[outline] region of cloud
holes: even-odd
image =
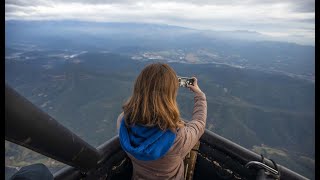
[[[158,1],[144,0],[140,1],[118,0],[111,0],[107,1],[101,0],[57,0],[53,1],[37,0],[30,0],[26,1],[18,0],[6,0],[5,9],[5,16],[6,20],[72,20],[93,21],[116,22],[136,22],[159,23],[182,26],[198,29],[225,30],[248,30],[260,32],[266,32],[270,34],[285,33],[289,36],[302,35],[310,36],[310,32],[300,31],[296,29],[309,30],[314,34],[314,21],[315,17],[314,8],[314,1],[310,0],[281,0],[266,0],[262,1],[258,0],[228,0],[230,1],[220,0],[209,1],[203,0],[176,0],[172,1],[166,0]]]
[[[229,1],[221,0],[160,0],[164,3],[174,2],[172,3],[183,3],[199,5],[203,6],[204,5],[227,5],[232,6],[237,5],[250,6],[259,4],[262,5],[267,6],[271,4],[275,4],[281,2],[281,3],[292,4],[294,11],[309,12],[315,12],[315,0],[280,0],[282,1],[276,0],[240,0],[242,1],[236,0],[227,0]],[[5,3],[7,4],[11,4],[25,6],[29,6],[49,4],[56,3],[79,3],[87,5],[88,4],[99,4],[97,5],[106,4],[126,4],[147,3],[145,4],[152,3],[156,3],[161,1],[157,0],[138,0],[140,1],[132,0],[53,0],[25,0],[6,0]]]

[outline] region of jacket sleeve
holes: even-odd
[[[205,130],[207,115],[207,103],[205,94],[202,92],[200,93],[195,94],[194,101],[194,107],[193,111],[192,120],[186,123],[185,125],[186,126],[181,129],[182,141],[183,141],[180,153],[181,153],[181,157],[184,158],[190,151],[195,145],[203,134]]]

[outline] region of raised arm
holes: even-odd
[[[194,104],[193,113],[191,121],[190,121],[186,123],[184,128],[180,129],[182,130],[183,142],[183,146],[181,150],[181,154],[182,158],[184,158],[188,152],[192,149],[199,140],[205,130],[206,121],[207,117],[207,103],[205,94],[202,92],[198,86],[196,77],[195,79],[194,86],[187,86],[191,89],[190,90],[194,92]]]

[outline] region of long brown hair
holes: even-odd
[[[169,65],[161,63],[153,63],[145,67],[136,79],[132,96],[129,99],[123,106],[125,121],[126,125],[129,126],[137,124],[145,126],[158,126],[160,129],[165,130],[169,129],[173,131],[179,127],[183,126],[183,122],[180,118],[180,114],[176,100],[177,92],[179,87],[178,82],[177,76],[175,72]]]

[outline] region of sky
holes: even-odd
[[[240,30],[255,31],[263,34],[298,43],[311,45],[315,44],[315,0],[210,0],[139,0],[135,1],[127,0],[23,0],[5,0],[5,20],[73,20],[103,22],[135,22],[165,24],[204,30],[228,30],[226,31]]]

